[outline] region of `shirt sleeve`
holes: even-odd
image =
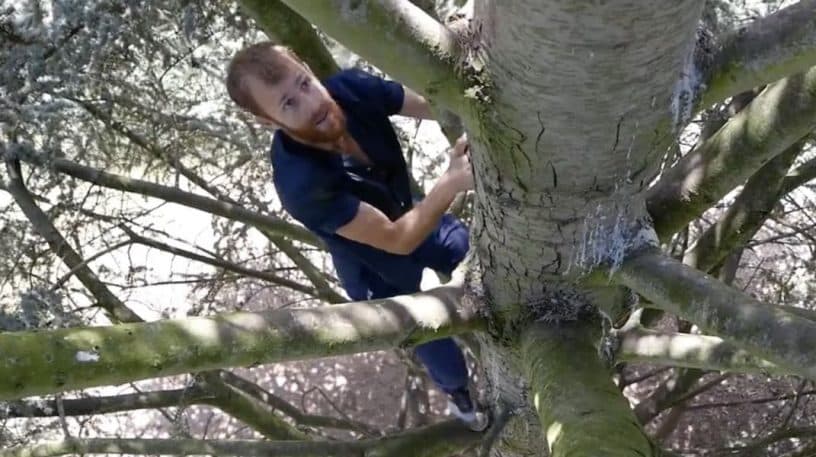
[[[337,187],[334,180],[329,177],[321,181],[311,181],[312,186],[306,188],[302,187],[290,192],[285,192],[286,196],[282,196],[282,202],[286,210],[296,219],[303,223],[307,228],[316,229],[329,234],[335,233],[339,228],[347,224],[355,217],[359,207],[360,200],[352,194]]]
[[[388,116],[399,113],[402,108],[404,100],[404,89],[401,83],[384,79],[379,77],[357,69],[353,69],[349,71],[349,81],[354,87],[359,96],[370,104],[380,106]]]

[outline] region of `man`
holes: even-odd
[[[460,139],[450,154],[450,166],[424,199],[415,203],[410,190],[408,172],[399,142],[387,116],[398,114],[426,119],[431,117],[429,105],[423,97],[395,82],[385,80],[359,70],[345,70],[321,82],[291,50],[270,42],[261,42],[240,51],[232,60],[228,68],[226,83],[230,97],[241,107],[254,115],[258,121],[277,130],[270,153],[274,184],[284,207],[290,214],[325,241],[342,284],[352,301],[382,298],[419,291],[422,269],[426,267],[449,275],[468,251],[468,230],[446,211],[457,193],[471,189],[473,182],[465,139]],[[449,397],[451,411],[475,430],[484,430],[487,422],[485,415],[476,410],[468,389],[468,371],[460,349],[451,338],[419,345],[415,350],[434,381]]]

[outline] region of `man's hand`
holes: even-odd
[[[456,142],[453,148],[449,153],[450,162],[446,173],[446,178],[450,180],[456,192],[462,192],[474,189],[472,169],[469,157],[469,146],[467,140],[466,135],[462,135]]]
[[[411,254],[433,231],[437,227],[442,216],[450,205],[457,193],[473,189],[473,179],[468,152],[468,144],[464,134],[456,143],[450,154],[450,163],[448,169],[440,178],[426,197],[396,221],[390,221],[381,211],[365,202],[360,202],[357,213],[351,221],[337,230],[338,235],[394,254],[403,255]]]

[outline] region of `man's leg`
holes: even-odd
[[[339,280],[348,297],[353,301],[369,300],[370,296],[368,284],[366,283],[365,268],[361,263],[350,257],[332,254],[332,260]]]
[[[469,379],[467,367],[462,351],[452,338],[444,338],[419,345],[415,348],[415,352],[427,369],[431,378],[439,388],[450,395],[458,391],[467,389]]]
[[[469,249],[469,232],[467,227],[453,215],[445,214],[442,218],[438,227],[432,234],[417,250],[413,255],[422,265],[435,271],[440,278],[440,282],[444,283],[450,280],[451,275],[454,270],[464,259]]]
[[[423,266],[431,268],[441,275],[449,276],[467,254],[469,247],[468,228],[451,214],[445,214],[434,232],[417,250],[413,255]],[[436,384],[445,392],[452,394],[463,389],[467,389],[468,375],[466,364],[462,352],[451,337],[430,342],[416,347],[416,353],[427,367]]]
[[[487,419],[485,415],[478,411],[471,397],[469,389],[469,374],[464,356],[460,348],[452,338],[444,338],[419,345],[413,350],[426,369],[430,377],[436,386],[448,395],[450,402],[449,407],[452,413],[468,424],[474,431],[480,431],[487,427]],[[372,298],[383,298],[411,292],[401,291],[393,287],[376,277],[371,279]]]
[[[427,349],[423,345],[416,348],[417,355],[422,359],[431,372],[435,372],[439,378],[436,382],[449,396],[449,408],[452,413],[469,423],[474,430],[483,430],[488,424],[487,418],[473,402],[468,387],[468,373],[463,354],[452,338],[430,342]],[[465,257],[469,249],[469,229],[452,214],[444,214],[438,228],[418,254],[424,264],[436,271],[442,283],[449,281],[453,271]],[[463,372],[466,379],[461,378]],[[435,368],[431,369],[432,364]]]

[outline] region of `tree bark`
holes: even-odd
[[[367,60],[374,63],[388,74],[397,75],[403,83],[454,111],[461,109],[462,96],[465,86],[460,74],[455,71],[457,63],[463,58],[457,37],[448,29],[407,0],[341,0],[337,1],[317,0],[306,2],[290,0],[283,0],[287,5],[327,33]]]
[[[644,3],[620,0],[598,4],[594,2],[477,1],[475,17],[481,32],[489,84],[483,90],[490,103],[475,109],[477,122],[467,125],[471,135],[478,211],[474,218],[473,241],[484,270],[484,288],[497,307],[513,307],[543,301],[556,292],[558,282],[575,277],[599,263],[612,261],[642,227],[646,209],[635,194],[650,181],[671,141],[671,116],[668,109],[683,60],[693,47],[693,32],[703,3],[690,1]],[[665,41],[666,36],[688,37]]]
[[[323,79],[337,72],[339,68],[331,54],[325,46],[311,24],[279,0],[241,0],[240,4],[242,8],[272,40],[290,48],[301,58],[305,61],[318,78]]]
[[[476,445],[480,436],[457,421],[447,421],[393,436],[352,442],[338,441],[270,441],[171,439],[73,439],[30,446],[24,446],[0,451],[0,457],[47,457],[70,454],[124,454],[197,455],[265,457],[270,456],[291,457],[445,457]]]
[[[354,353],[419,344],[426,341],[480,328],[483,322],[475,309],[456,305],[461,298],[461,287],[454,284],[412,295],[311,309],[278,310],[260,313],[236,313],[207,318],[192,318],[102,327],[71,328],[39,332],[16,332],[0,334],[0,354],[5,363],[0,368],[0,399],[11,399],[203,370]]]
[[[655,230],[662,239],[666,239],[720,200],[725,195],[752,175],[763,165],[786,150],[816,127],[816,68],[801,74],[789,77],[770,85],[743,110],[732,118],[714,135],[685,156],[673,167],[663,174],[658,182],[647,193],[648,210],[653,219]]]
[[[816,159],[811,159],[789,173],[783,181],[781,192],[785,195],[806,183],[816,178]]]
[[[79,416],[103,414],[143,409],[155,409],[188,405],[201,403],[205,398],[214,395],[199,388],[194,387],[164,391],[143,392],[110,396],[99,396],[84,398],[63,399],[64,416]],[[58,417],[56,400],[23,400],[21,401],[7,403],[0,414],[0,419],[30,417]]]
[[[751,353],[717,337],[684,333],[663,333],[639,327],[627,330],[620,334],[620,347],[617,360],[622,361],[730,372],[745,373],[761,373],[789,375],[791,371],[756,357]]]
[[[787,372],[800,375],[810,379],[816,379],[816,355],[812,350],[816,342],[816,322],[803,318],[779,308],[761,303],[745,294],[677,261],[652,250],[646,250],[627,259],[613,277],[615,281],[636,291],[658,307],[696,324],[705,332],[720,336],[759,357],[778,366]]]
[[[659,454],[639,424],[621,391],[612,381],[609,371],[602,365],[596,349],[590,342],[598,337],[598,327],[590,324],[568,324],[555,327],[540,323],[533,323],[523,334],[521,344],[522,358],[525,364],[525,372],[530,383],[530,398],[538,412],[552,457],[571,457],[654,456]]]
[[[677,117],[687,116],[691,106],[679,106],[684,84],[676,79],[693,49],[695,28],[702,2],[660,2],[511,1],[476,1],[474,21],[480,47],[474,59],[485,66],[470,114],[463,116],[469,136],[476,186],[476,209],[471,234],[476,256],[470,286],[475,299],[486,301],[491,310],[491,337],[483,339],[482,362],[486,367],[488,396],[517,409],[493,453],[498,456],[546,455],[540,444],[541,434],[530,431],[529,380],[516,346],[521,328],[538,319],[557,327],[571,321],[584,319],[583,309],[602,304],[608,309],[616,308],[628,295],[621,289],[607,286],[592,290],[576,287],[574,280],[600,265],[617,264],[629,250],[656,242],[646,219],[645,203],[638,194],[652,180],[672,142],[672,100],[678,100]],[[555,385],[573,384],[577,392],[599,379],[612,383],[594,352],[579,378],[560,371],[548,378]],[[604,412],[613,424],[631,424],[641,434],[629,408],[614,407]],[[569,432],[575,441],[564,448],[589,449],[598,437],[588,432],[581,436]],[[567,410],[577,399],[564,397]],[[584,334],[586,345],[598,344]]]
[[[765,222],[782,195],[783,185],[786,174],[791,165],[802,150],[802,144],[796,143],[787,150],[770,161],[748,180],[741,192],[721,217],[699,237],[684,256],[683,262],[707,273],[723,262],[732,251],[742,247],[750,241]]]
[[[792,5],[782,9],[773,14],[756,20],[746,26],[733,31],[721,39],[721,43],[716,50],[712,49],[712,61],[701,101],[703,107],[711,105],[733,95],[783,78],[789,75],[806,71],[816,63],[816,24],[813,20],[813,13],[816,8],[816,0],[800,0]]]

